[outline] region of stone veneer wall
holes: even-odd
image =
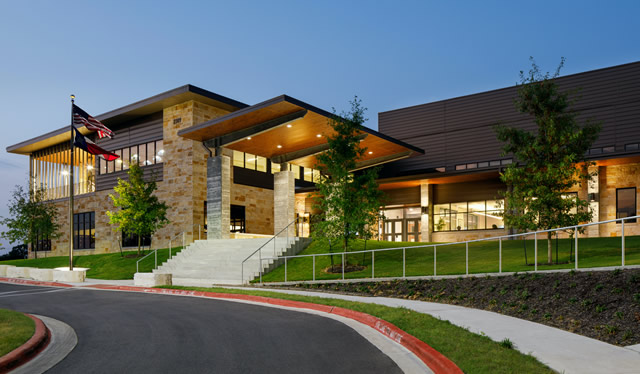
[[[245,206],[246,232],[252,234],[257,234],[274,235],[273,190],[237,184],[231,184],[231,204]]]
[[[492,229],[490,230],[475,230],[455,231],[439,232],[435,232],[431,233],[433,242],[458,242],[462,241],[493,237],[498,236],[507,235],[507,229]]]
[[[167,248],[171,238],[185,230],[189,233],[186,240],[190,241],[199,234],[197,225],[204,223],[204,202],[206,198],[206,161],[209,155],[199,142],[186,139],[177,135],[178,130],[227,114],[227,111],[192,100],[163,109],[163,140],[165,155],[163,170],[163,180],[158,182],[158,189],[156,193],[159,199],[169,205],[168,216],[170,224],[159,230],[152,239],[152,248]],[[74,213],[94,211],[96,219],[96,244],[93,250],[74,250],[75,255],[119,252],[119,233],[114,232],[108,221],[107,211],[113,209],[113,204],[108,196],[114,190],[107,190],[74,197]],[[68,199],[54,201],[61,226],[61,237],[52,241],[52,250],[48,252],[38,252],[39,257],[68,255],[69,220],[68,215]]]
[[[600,212],[599,221],[616,219],[616,188],[636,187],[636,215],[638,214],[640,199],[640,164],[631,164],[602,166],[599,168]],[[599,235],[602,237],[615,237],[621,235],[621,224],[613,223],[599,225]],[[629,223],[625,222],[625,235],[640,235],[640,220],[635,223]]]

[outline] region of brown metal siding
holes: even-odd
[[[97,175],[96,178],[96,191],[106,190],[111,189],[117,185],[119,179],[128,180],[128,176],[127,171],[119,171],[119,172]],[[153,177],[157,183],[158,182],[163,180],[163,164],[156,164],[142,167],[143,173],[143,178],[148,181]]]
[[[446,167],[448,171],[455,170],[455,165],[501,159],[501,145],[492,128],[497,123],[533,131],[536,127],[532,119],[516,111],[514,103],[517,93],[516,86],[387,112],[379,113],[379,131],[425,150],[426,154],[393,163],[392,167],[396,173],[442,167]],[[625,144],[640,142],[640,62],[557,78],[561,90],[575,90],[574,98],[576,103],[573,109],[579,112],[578,120],[581,125],[589,118],[602,122],[602,132],[593,147],[614,146],[617,153],[623,152]],[[616,153],[596,156],[600,158],[608,158]]]
[[[418,185],[417,187],[413,187],[391,190],[384,190],[383,204],[388,205],[420,204],[420,188]]]
[[[111,129],[115,132],[115,136],[111,139],[107,138],[99,139],[96,142],[98,145],[108,150],[114,150],[130,146],[141,144],[152,141],[163,139],[163,124],[162,113],[160,112],[153,115],[145,117],[134,122],[128,122],[119,128]]]
[[[506,189],[505,185],[498,179],[493,179],[474,182],[469,182],[442,184],[437,184],[433,186],[433,198],[434,204],[452,203],[459,202],[471,201],[492,200],[500,198],[500,192]]]

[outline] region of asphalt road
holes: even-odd
[[[309,314],[240,303],[200,298],[106,291],[72,288],[55,288],[0,284],[0,307],[52,317],[71,325],[78,337],[78,345],[66,358],[51,369],[49,373],[321,373],[400,373],[399,369],[393,361],[355,331],[338,321]]]

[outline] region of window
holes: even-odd
[[[137,247],[138,245],[138,235],[134,234],[130,234],[124,233],[122,235],[122,247]],[[150,247],[151,241],[151,237],[147,235],[141,237],[141,246],[143,246]]]
[[[484,200],[482,201],[460,202],[453,203],[437,204],[434,205],[433,222],[433,227],[434,231],[454,231],[475,230],[504,228],[504,222],[501,216],[503,212],[503,200]]]
[[[51,251],[51,240],[49,236],[44,236],[39,231],[36,235],[35,241],[32,245],[32,250],[35,251]]]
[[[145,166],[162,163],[164,154],[163,143],[162,139],[142,144],[114,150],[113,152],[120,156],[122,156],[114,161],[108,161],[98,158],[98,166],[99,174],[104,174],[116,172],[125,171],[129,169],[131,164],[137,164],[140,166]]]
[[[235,233],[245,233],[246,231],[245,207],[240,205],[230,205],[230,232]]]
[[[74,228],[73,230],[74,234],[74,249],[95,249],[95,212],[87,212],[83,213],[74,214],[74,218],[73,222]]]
[[[622,188],[616,189],[616,218],[622,218],[629,217],[637,215],[636,210],[636,187],[631,187],[629,188]],[[625,223],[635,223],[637,219],[632,219],[630,220],[625,220]]]

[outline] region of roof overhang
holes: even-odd
[[[327,138],[336,134],[330,124],[330,119],[335,118],[333,114],[288,96],[282,95],[255,105],[241,109],[229,114],[179,131],[178,135],[194,140],[200,141],[211,147],[223,147],[268,158],[275,162],[288,162],[308,168],[314,168],[317,162],[316,156],[328,149]],[[419,154],[424,154],[423,150],[365,127],[360,130],[361,146],[366,149],[364,157],[358,161],[357,169],[378,165]]]
[[[128,105],[102,114],[94,117],[109,127],[116,127],[123,123],[161,111],[165,108],[187,101],[194,100],[232,112],[242,108],[248,107],[248,105],[197,87],[192,85],[185,85]],[[7,152],[27,155],[33,152],[62,142],[70,139],[69,124],[67,126],[11,146],[7,147]],[[92,132],[82,126],[81,131],[85,135]]]

